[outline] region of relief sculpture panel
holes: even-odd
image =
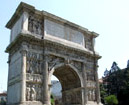
[[[42,61],[42,55],[41,54],[33,53],[28,52],[27,55],[27,73],[36,74],[41,74],[42,73],[41,69]]]
[[[41,93],[42,95],[41,91],[42,87],[41,89],[43,77],[42,74],[42,67],[41,69],[43,58],[42,60],[42,55],[34,52],[28,52],[27,55],[27,62],[26,66],[27,64],[26,73],[26,101],[41,101]]]
[[[96,94],[95,89],[89,89],[88,92],[88,101],[96,101]]]
[[[95,77],[93,71],[94,70],[90,71],[87,71],[86,75],[87,73],[87,81],[95,81]]]
[[[28,29],[30,32],[40,35],[43,35],[43,21],[40,20],[35,18],[36,17],[30,16],[29,16]]]
[[[41,89],[41,85],[39,84],[33,84],[27,83],[26,90],[26,101],[41,101],[41,94],[42,96]]]
[[[65,94],[64,100],[66,104],[80,104],[81,102],[80,98],[81,96],[81,92],[79,91],[75,91],[66,93]]]

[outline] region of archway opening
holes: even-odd
[[[76,70],[74,70],[69,66],[63,66],[56,68],[53,74],[53,75],[57,77],[60,83],[62,88],[61,95],[62,96],[61,99],[62,105],[81,105],[82,103],[82,94],[81,87],[81,83],[80,79],[78,75],[75,71]]]
[[[52,75],[51,82],[51,88],[50,93],[51,91],[51,105],[61,105],[62,101],[62,95],[61,91],[62,93],[62,88],[61,84],[59,80],[56,76]]]

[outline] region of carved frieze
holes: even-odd
[[[29,19],[28,24],[28,30],[31,32],[39,35],[43,35],[43,21],[40,20],[35,18],[34,16],[29,16],[29,17],[28,21]]]
[[[46,46],[47,47],[47,51],[52,53],[57,54],[60,56],[61,56],[69,58],[69,57],[72,58],[80,60],[84,60],[87,58],[84,56],[85,55],[81,53],[67,48],[68,47],[58,46],[57,45],[48,43]]]
[[[27,73],[26,76],[26,80],[27,82],[36,83],[42,83],[42,75],[37,74],[33,74]]]
[[[43,55],[38,53],[32,52],[27,52],[27,58],[29,59],[42,60],[43,60]]]

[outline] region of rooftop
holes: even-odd
[[[0,96],[7,96],[7,93],[0,93]]]

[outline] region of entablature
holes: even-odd
[[[25,42],[30,43],[28,44],[33,44],[38,45],[42,47],[44,47],[44,44],[47,49],[46,51],[50,52],[54,52],[52,51],[56,50],[56,52],[60,52],[60,54],[64,52],[64,50],[67,56],[68,52],[72,54],[73,53],[79,55],[77,54],[81,55],[82,59],[89,56],[90,57],[96,57],[94,58],[99,59],[102,57],[98,55],[100,54],[95,53],[97,52],[90,51],[82,47],[79,47],[75,45],[74,47],[74,45],[72,46],[69,45],[69,43],[59,43],[51,40],[39,38],[38,37],[34,37],[34,36],[30,34],[20,33],[20,35],[18,35],[16,39],[7,47],[6,52],[10,53],[10,51],[16,51],[14,50],[17,45],[17,48],[21,48],[19,47],[20,43]],[[71,56],[72,58],[72,55]]]

